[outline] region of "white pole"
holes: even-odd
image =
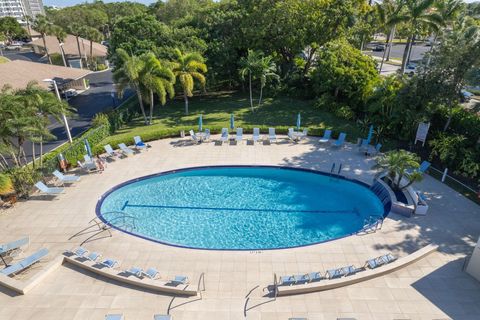
[[[71,143],[73,142],[70,131],[67,119],[64,113],[63,112],[62,116],[64,124],[67,134],[69,142]],[[59,101],[62,101],[61,98],[59,90],[57,84],[55,80],[52,80],[57,97]]]
[[[448,172],[448,168],[445,168],[445,169],[442,176],[441,181],[441,182],[445,182],[446,177]]]

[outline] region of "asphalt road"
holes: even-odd
[[[68,119],[70,130],[73,137],[79,135],[91,127],[91,121],[96,113],[111,110],[114,106],[118,107],[122,102],[132,95],[132,91],[126,91],[122,100],[117,98],[113,99],[111,94],[114,90],[112,75],[111,70],[102,72],[90,74],[86,78],[90,80],[90,89],[70,99],[69,104],[77,110],[77,114]],[[44,143],[43,150],[44,154],[53,149],[68,141],[67,134],[63,124],[54,121],[49,127],[52,134],[56,136],[56,140]],[[28,159],[32,160],[32,143],[28,142],[23,145]],[[38,143],[35,148],[36,157],[40,156]]]
[[[421,60],[426,52],[427,52],[432,48],[423,44],[417,44],[412,47],[411,59],[409,59],[413,61],[417,60]],[[402,59],[405,48],[405,44],[393,44],[392,47],[390,55],[391,58]],[[383,55],[383,51],[374,51],[373,50],[372,55],[380,57],[384,56]],[[368,49],[370,49],[377,43],[372,43],[367,46]]]

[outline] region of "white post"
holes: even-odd
[[[444,182],[446,178],[448,172],[448,168],[446,168],[443,173],[441,180],[441,182]]]
[[[63,46],[64,44],[63,43],[59,43],[59,45],[61,52],[63,63],[66,68],[67,66],[67,64],[64,51]]]
[[[70,131],[67,119],[64,113],[63,112],[62,116],[64,124],[67,134],[69,142],[71,143],[73,142]],[[60,102],[61,100],[61,98],[59,90],[57,84],[55,80],[52,80],[57,97]]]

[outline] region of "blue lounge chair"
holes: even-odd
[[[102,265],[110,269],[112,269],[119,265],[119,262],[113,259],[107,259],[100,263]]]
[[[85,257],[85,256],[88,252],[88,250],[82,247],[79,247],[73,250],[67,252],[78,257]]]
[[[331,137],[332,131],[327,129],[327,131],[326,129],[322,138],[320,138],[319,142],[322,143],[327,143],[329,142]]]
[[[35,184],[35,187],[41,191],[43,193],[47,195],[56,195],[60,194],[64,192],[64,189],[62,188],[54,187],[50,187],[46,186],[43,182],[40,181]]]
[[[346,277],[347,276],[356,274],[359,271],[363,269],[358,269],[354,266],[352,265],[341,268],[343,269],[343,272]]]
[[[65,175],[57,170],[56,169],[53,173],[54,176],[63,184],[67,183],[71,183],[79,181],[81,178],[80,176],[72,175]]]
[[[241,143],[243,139],[243,128],[237,128],[236,135],[236,141]]]
[[[189,133],[193,141],[197,143],[200,143],[200,140],[196,135],[193,130],[190,130]]]
[[[143,142],[140,136],[135,136],[134,138],[135,148],[140,150],[143,149],[147,149],[147,145]]]
[[[102,255],[99,253],[95,252],[91,252],[91,253],[84,257],[88,260],[93,261],[91,262],[96,262]]]
[[[389,253],[387,254],[386,254],[380,257],[385,263],[386,264],[390,263],[396,260],[397,258],[390,253]]]
[[[228,128],[222,128],[221,135],[221,141],[222,143],[228,141],[229,137],[228,139]]]
[[[184,276],[179,276],[177,275],[172,281],[171,279],[171,283],[176,284],[174,285],[183,284],[188,284],[189,282],[188,277]]]
[[[407,173],[411,174],[412,173],[415,171],[422,173],[422,174],[426,172],[426,170],[430,167],[431,163],[427,161],[423,161],[420,165],[418,169],[414,170],[407,170]]]
[[[150,268],[143,272],[143,276],[144,275],[151,279],[156,279],[158,278],[159,272],[154,268]]]
[[[291,285],[295,284],[296,281],[294,276],[280,276],[278,285]]]
[[[105,316],[105,320],[123,320],[125,319],[123,315],[124,314],[108,314]]]
[[[141,278],[143,274],[143,269],[142,269],[138,267],[133,267],[125,271],[128,274],[136,276],[139,278]]]
[[[371,259],[367,260],[365,264],[366,267],[367,265],[370,269],[374,269],[378,267],[392,262],[396,260],[397,258],[390,253],[387,253],[387,254]]]
[[[344,267],[340,268],[327,270],[327,275],[328,279],[333,279],[342,277],[346,275],[349,270],[349,267]]]
[[[205,129],[205,134],[204,141],[209,141],[210,139],[211,134],[210,129]]]
[[[134,151],[125,145],[125,143],[121,143],[117,145],[119,146],[119,147],[122,152],[127,156],[134,155]]]
[[[276,143],[277,139],[275,131],[275,128],[269,128],[269,132],[268,134],[269,136],[269,140],[271,144],[274,140]]]
[[[158,315],[154,315],[154,320],[171,320],[173,319],[171,315],[162,315],[156,314]]]
[[[258,128],[254,128],[253,131],[252,139],[255,144],[260,138],[260,129]]]
[[[324,278],[323,277],[321,273],[319,272],[312,272],[308,274],[309,282],[312,282],[319,281]]]
[[[294,275],[293,277],[295,280],[295,284],[300,284],[307,283],[311,280],[310,279],[308,275],[309,274],[297,274],[299,275]]]
[[[0,257],[6,267],[8,265],[7,264],[4,259],[6,257],[14,257],[18,255],[21,251],[21,247],[25,246],[29,244],[29,237],[25,237],[5,244],[0,245]]]
[[[342,132],[341,134],[340,132],[339,138],[331,145],[335,147],[339,147],[343,146],[343,145],[345,141],[346,135],[347,134]]]
[[[48,254],[48,249],[44,248],[43,248],[31,255],[17,263],[10,266],[0,271],[1,274],[8,276],[16,274],[26,269],[34,264],[38,262]]]

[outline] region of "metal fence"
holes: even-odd
[[[431,165],[428,170],[429,175],[440,181],[444,183],[453,189],[457,191],[476,203],[480,204],[480,190],[475,190],[474,186],[470,186],[449,175],[448,174],[448,167],[443,171],[433,167]]]

